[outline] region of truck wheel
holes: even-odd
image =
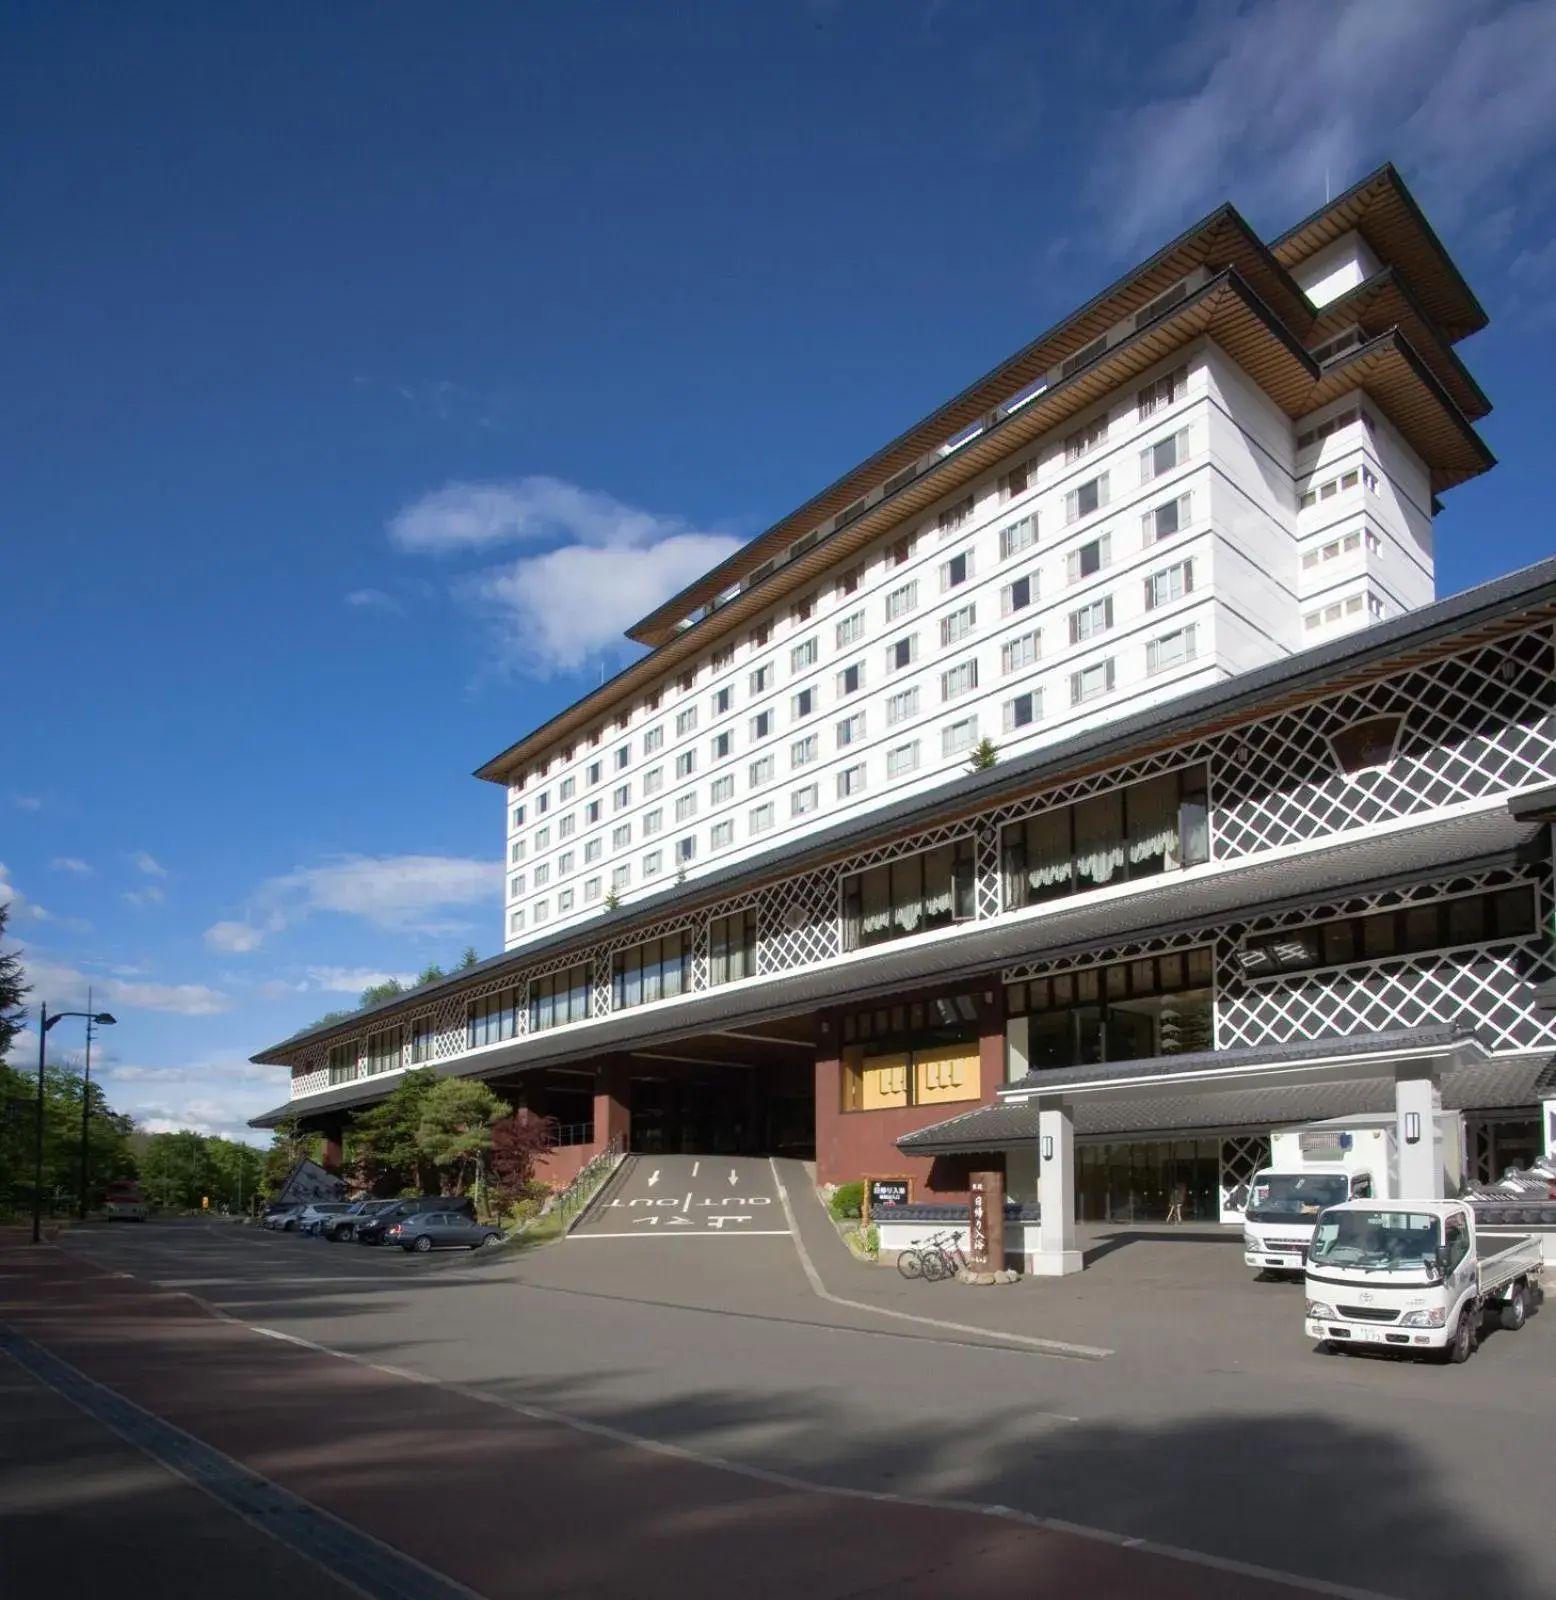
[[[1500,1326],[1505,1330],[1511,1332],[1520,1330],[1525,1324],[1527,1313],[1525,1290],[1523,1284],[1517,1284],[1514,1288],[1510,1297],[1502,1306],[1500,1312]]]
[[[1462,1364],[1468,1360],[1474,1344],[1473,1310],[1467,1305],[1461,1312],[1455,1327],[1453,1336],[1445,1350],[1445,1358],[1448,1364]]]

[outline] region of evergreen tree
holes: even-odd
[[[25,980],[20,953],[3,949],[9,906],[0,903],[0,1062],[6,1058],[24,1018],[23,999],[29,988]]]

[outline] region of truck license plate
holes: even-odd
[[[1382,1330],[1371,1327],[1360,1327],[1352,1329],[1352,1338],[1356,1341],[1382,1343],[1384,1338]]]

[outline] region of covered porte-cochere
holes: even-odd
[[[1198,1141],[1233,1127],[1269,1129],[1360,1114],[1391,1117],[1397,1154],[1399,1192],[1406,1197],[1441,1198],[1458,1185],[1465,1161],[1455,1112],[1479,1104],[1534,1100],[1553,1071],[1549,1054],[1493,1059],[1473,1031],[1455,1026],[1433,1026],[1028,1072],[1002,1089],[998,1102],[903,1136],[896,1143],[905,1155],[985,1154],[1003,1157],[1008,1174],[1035,1171],[1038,1245],[1029,1255],[1027,1268],[1038,1275],[1063,1275],[1083,1270],[1076,1220],[1086,1187],[1077,1136],[1152,1137],[1182,1146],[1185,1180]]]

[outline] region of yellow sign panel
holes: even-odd
[[[929,1104],[978,1099],[980,1094],[980,1060],[977,1048],[964,1045],[951,1045],[915,1051],[913,1055],[914,1077],[914,1103]]]
[[[908,1078],[909,1062],[906,1053],[888,1056],[866,1057],[862,1064],[862,1078],[859,1110],[869,1110],[908,1105]]]
[[[208,1196],[202,1196],[202,1202],[201,1200],[202,1209],[208,1209],[210,1204]]]

